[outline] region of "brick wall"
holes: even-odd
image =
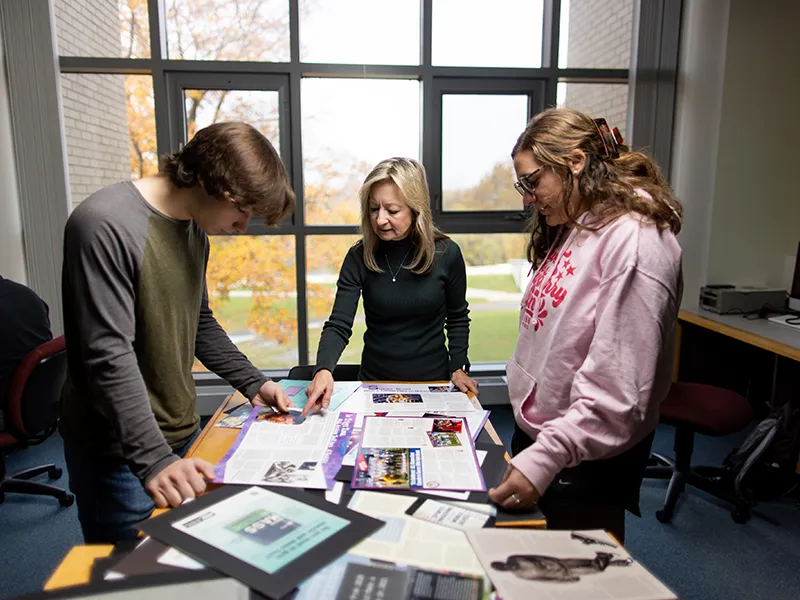
[[[632,32],[633,0],[570,0],[567,67],[590,68],[628,68],[630,63]],[[628,94],[627,85],[567,84],[565,104],[596,117],[606,117],[611,127],[617,126],[624,135],[626,130]]]
[[[75,206],[93,192],[105,186],[131,177],[124,75],[74,74],[61,74],[62,102],[72,205]],[[121,56],[118,0],[54,0],[57,38],[60,55],[114,57]]]

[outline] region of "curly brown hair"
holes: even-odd
[[[550,108],[534,116],[518,139],[511,153],[513,159],[519,152],[531,151],[539,164],[561,176],[563,183],[563,200],[569,226],[596,231],[624,214],[634,212],[642,215],[662,229],[668,229],[677,234],[681,229],[682,208],[655,162],[644,153],[630,150],[622,143],[617,144],[618,152],[611,153],[594,119],[576,110],[565,108]],[[542,216],[536,212],[529,221],[528,230],[531,234],[526,250],[528,260],[536,266],[545,258],[559,226],[548,226]],[[578,156],[580,150],[585,156],[585,165],[579,177],[574,177],[566,159]],[[592,226],[577,223],[575,218],[587,212],[596,216]],[[578,207],[571,207],[568,202],[577,178],[579,202]]]
[[[213,124],[198,131],[192,139],[178,152],[163,156],[160,161],[159,174],[167,177],[177,188],[190,188],[202,184],[208,194],[220,200],[231,199],[243,208],[252,207],[254,214],[262,216],[268,226],[278,224],[295,209],[295,197],[287,171],[276,150],[266,137],[253,127],[243,122],[225,122]]]

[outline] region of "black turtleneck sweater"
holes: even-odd
[[[449,380],[452,372],[460,368],[469,369],[468,350],[469,325],[465,265],[460,249],[456,243],[447,238],[437,242],[434,264],[429,274],[417,275],[400,266],[412,263],[415,251],[410,236],[404,240],[378,243],[375,260],[384,271],[378,274],[365,266],[363,245],[360,241],[350,249],[343,262],[337,284],[337,292],[331,316],[324,326],[318,350],[315,373],[321,369],[333,370],[350,338],[360,295],[363,295],[366,326],[361,364],[361,380],[420,381]],[[392,282],[392,272],[396,273],[396,282]]]

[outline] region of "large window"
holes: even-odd
[[[632,45],[634,0],[499,0],[491,4],[477,0],[341,0],[54,0],[71,193],[73,205],[104,185],[157,172],[158,155],[178,150],[198,129],[219,121],[242,120],[258,128],[274,143],[291,174],[298,200],[296,213],[275,229],[253,220],[246,235],[212,237],[208,276],[210,305],[234,341],[260,369],[277,370],[314,362],[322,327],[333,305],[339,268],[349,247],[358,239],[359,186],[376,162],[392,156],[408,156],[422,161],[428,171],[434,219],[461,246],[467,266],[472,325],[470,357],[473,364],[501,364],[508,359],[516,339],[519,303],[530,269],[524,258],[525,219],[514,183],[511,149],[530,116],[550,105],[568,105],[603,117],[626,134],[631,116],[628,109],[628,70]],[[340,362],[359,363],[365,324],[360,306],[350,342]]]

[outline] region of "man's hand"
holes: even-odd
[[[466,374],[461,368],[452,373],[451,378],[452,382],[460,391],[465,393],[470,392],[477,396],[478,394],[478,383]]]
[[[294,404],[288,399],[284,390],[276,383],[272,381],[266,381],[251,402],[255,406],[269,406],[277,409],[282,412],[288,412],[290,408],[295,408]]]
[[[191,499],[203,494],[206,489],[206,483],[204,479],[214,479],[214,471],[212,465],[207,461],[197,458],[184,458],[167,466],[148,482],[146,489],[147,493],[152,497],[157,507],[162,508],[180,506],[184,500]]]
[[[322,368],[314,377],[306,392],[308,400],[302,412],[302,416],[307,416],[309,413],[328,408],[334,387],[334,382],[331,371]]]
[[[488,494],[491,500],[496,504],[508,510],[526,510],[531,508],[540,500],[540,494],[529,480],[517,469],[510,464],[507,469],[502,482],[497,488],[493,488],[489,490]]]

